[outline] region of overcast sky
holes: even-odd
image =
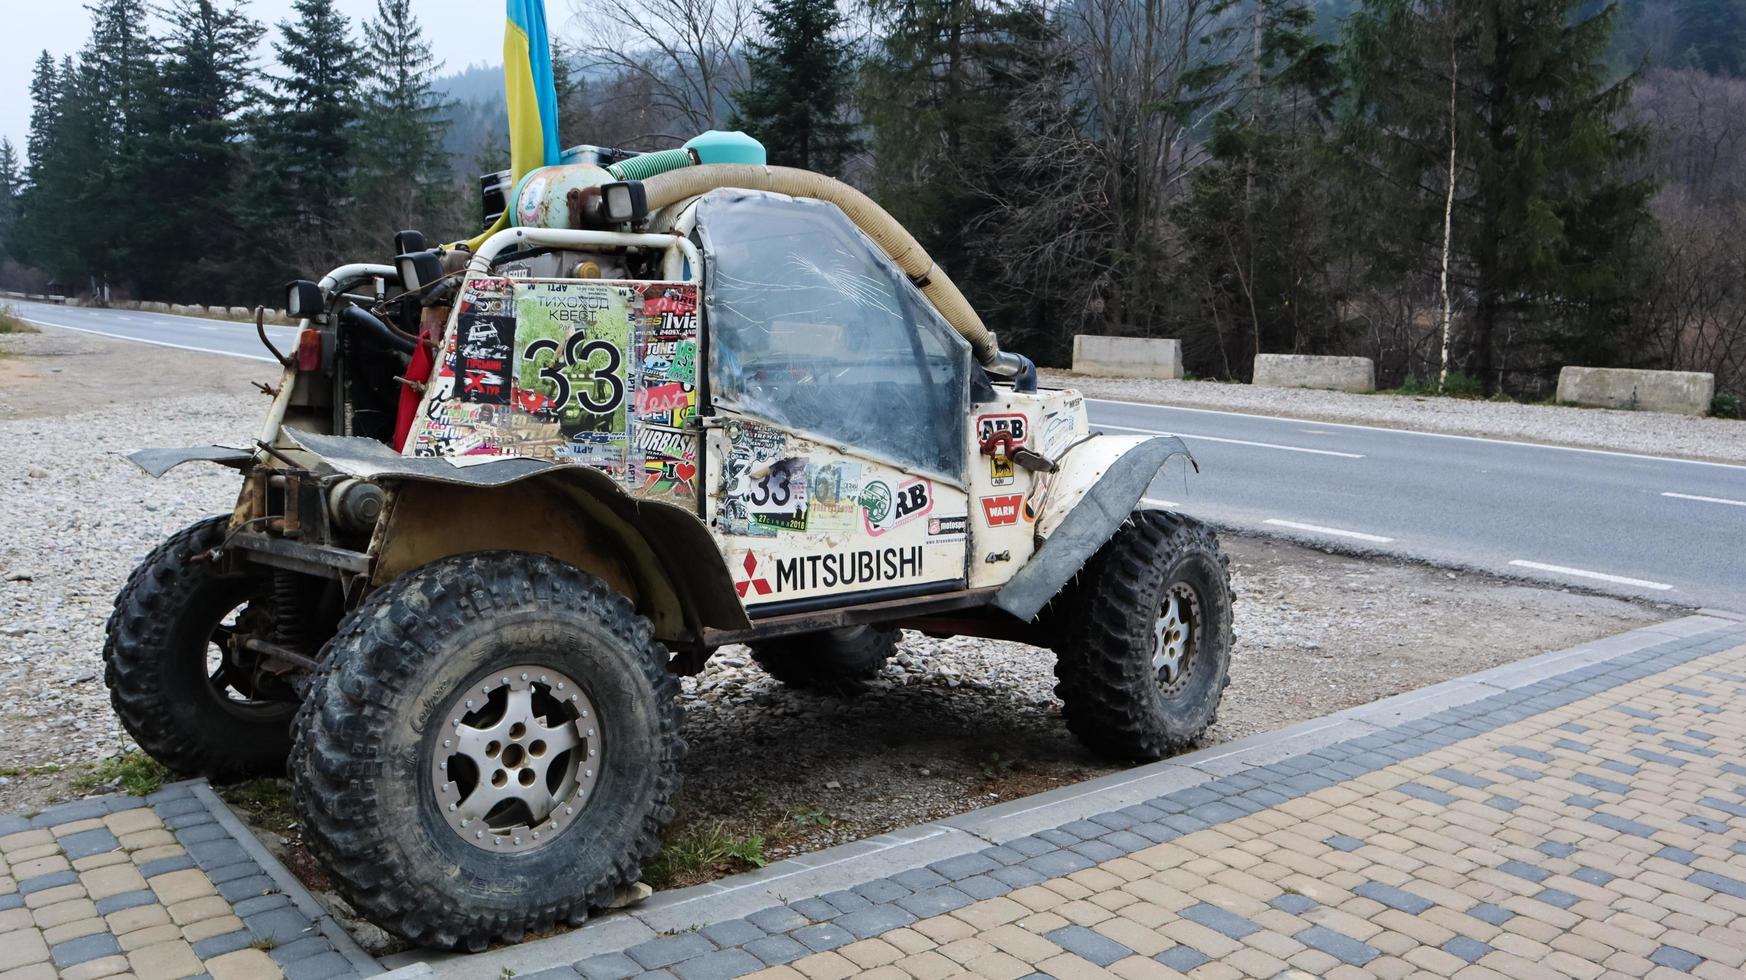
[[[30,109],[28,86],[32,68],[40,52],[46,49],[56,58],[79,51],[89,34],[90,18],[81,0],[0,0],[0,100],[0,134],[10,139],[23,153]],[[446,70],[454,71],[476,63],[501,64],[502,29],[505,5],[502,0],[413,0],[413,7]],[[290,16],[291,0],[250,0],[248,5],[254,17],[270,26],[262,45],[262,58],[271,57],[270,40],[278,33],[271,26]],[[356,22],[373,14],[376,0],[337,0],[337,6]],[[565,0],[547,0],[552,31],[557,34],[568,17],[569,5]]]

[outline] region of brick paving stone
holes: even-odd
[[[264,951],[246,948],[223,954],[206,960],[204,964],[206,973],[214,980],[277,980],[282,974],[280,969]]]
[[[84,936],[51,946],[51,956],[57,968],[63,969],[101,957],[117,955],[121,950],[116,937],[106,932]]]

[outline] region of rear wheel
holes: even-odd
[[[779,638],[752,644],[752,656],[764,670],[788,686],[841,694],[853,693],[862,689],[895,653],[899,630],[864,625]]]
[[[1067,725],[1090,749],[1119,759],[1153,760],[1178,751],[1195,742],[1213,722],[1228,679],[1232,642],[1232,599],[1227,562],[1211,529],[1192,519],[1159,510],[1137,512],[1086,565],[1077,579],[1051,606],[1057,629],[1057,688]]]
[[[322,668],[297,719],[292,771],[293,799],[310,844],[346,899],[382,928],[421,945],[471,950],[584,919],[589,909],[605,904],[657,852],[683,754],[676,680],[666,671],[667,651],[652,639],[648,622],[597,579],[551,558],[516,552],[488,552],[445,559],[409,573],[375,593],[347,619],[323,656]]]
[[[270,635],[273,620],[270,578],[224,572],[211,555],[222,543],[229,518],[215,515],[180,532],[161,544],[133,573],[119,595],[106,627],[105,677],[114,710],[131,736],[148,754],[174,772],[221,782],[283,773],[290,742],[289,724],[298,706],[289,678],[269,671],[260,657],[243,647],[247,637]]]

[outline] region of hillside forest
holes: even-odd
[[[660,150],[707,129],[743,129],[765,143],[771,162],[829,173],[864,189],[913,231],[1012,349],[1060,366],[1078,333],[1178,338],[1193,375],[1244,381],[1258,352],[1357,354],[1374,358],[1382,385],[1543,399],[1563,364],[1713,371],[1726,413],[1746,391],[1746,115],[1746,0],[549,0],[563,142]],[[413,0],[377,0],[374,15],[354,23],[329,0],[296,0],[287,20],[264,24],[245,0],[92,0],[93,31],[78,53],[35,62],[27,143],[0,142],[0,288],[231,306],[279,302],[284,282],[349,261],[386,261],[396,229],[421,228],[434,239],[467,238],[481,230],[479,175],[508,167],[500,69],[449,70],[434,59]]]

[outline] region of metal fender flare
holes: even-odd
[[[1036,523],[1041,545],[1026,564],[995,596],[993,605],[1024,621],[1030,622],[1127,520],[1153,479],[1168,460],[1179,453],[1194,462],[1185,444],[1177,437],[1115,437],[1096,434],[1070,448],[1058,462]]]
[[[413,504],[423,531],[466,528],[507,519],[520,522],[523,538],[531,527],[547,531],[554,545],[585,526],[621,566],[650,606],[640,610],[655,623],[658,638],[701,640],[706,629],[741,630],[751,627],[734,589],[733,578],[706,525],[692,511],[675,504],[632,497],[609,475],[585,466],[524,457],[500,457],[460,467],[445,459],[408,457],[373,439],[317,434],[286,428],[283,435],[338,473],[378,482],[390,489],[390,504],[371,550],[377,554],[374,578],[393,573],[394,542],[398,511]],[[441,503],[446,490],[460,506],[454,508]],[[540,504],[537,510],[521,509],[528,503]],[[518,549],[547,552],[544,546]]]

